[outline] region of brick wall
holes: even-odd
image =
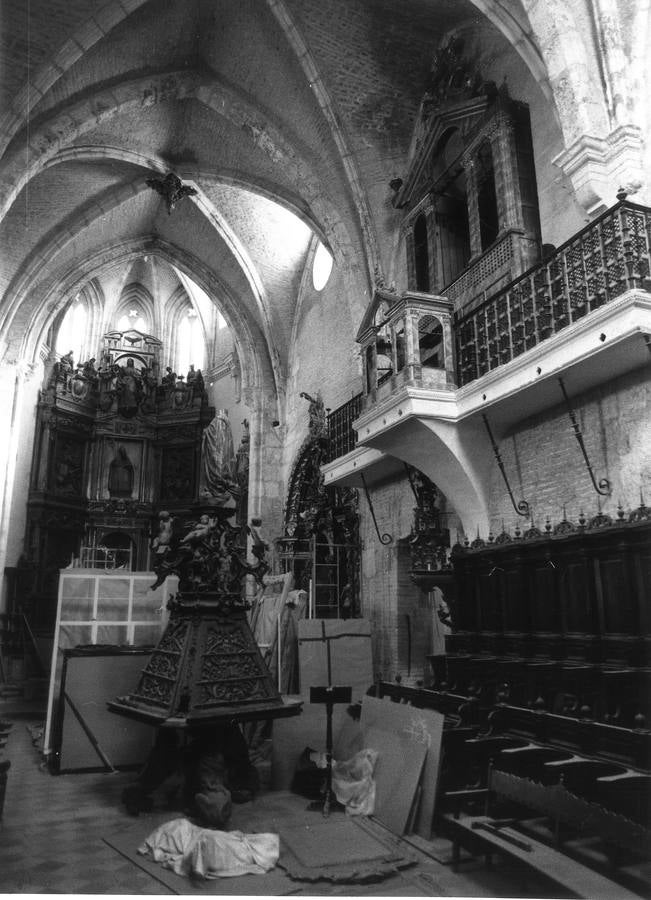
[[[408,578],[408,554],[399,542],[410,534],[413,517],[414,497],[406,477],[400,477],[373,487],[370,493],[380,533],[389,533],[393,538],[392,543],[383,546],[378,539],[364,494],[360,490],[360,534],[363,546],[361,567],[362,615],[370,619],[373,625],[374,657],[375,670],[381,677],[392,680],[399,674],[407,675],[406,615],[412,613],[418,602],[419,589]],[[412,651],[412,675],[416,670],[416,652]]]
[[[575,439],[559,387],[559,405],[521,423],[499,442],[502,459],[516,498],[525,498],[532,508],[536,526],[542,528],[548,515],[554,524],[563,517],[562,505],[566,504],[567,518],[575,522],[581,509],[588,516],[596,515],[598,499],[604,512],[614,516],[619,501],[627,511],[639,506],[641,486],[648,503],[651,496],[651,389],[646,370],[640,369],[612,381],[597,389],[576,397],[572,396],[571,379],[566,379],[566,385],[596,479],[607,477],[612,487],[611,496],[599,498],[593,487],[578,443]],[[501,529],[502,518],[511,533],[517,518],[509,501],[500,472],[494,467],[491,482],[490,501],[492,530],[496,535]]]

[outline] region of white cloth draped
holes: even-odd
[[[213,879],[221,877],[233,877],[245,874],[264,874],[276,865],[279,855],[279,836],[271,833],[248,834],[238,831],[225,832],[197,826],[185,818],[179,818],[164,824],[151,833],[138,849],[138,853],[149,856],[162,865],[180,875]]]

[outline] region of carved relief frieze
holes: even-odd
[[[123,498],[110,498],[110,499],[89,500],[89,511],[95,514],[114,516],[114,515],[135,517],[139,514],[150,514],[152,509],[152,504],[145,502]]]
[[[237,654],[245,652],[249,647],[245,637],[240,630],[230,629],[226,630],[222,627],[217,628],[212,627],[207,630],[206,646],[205,651],[206,655],[217,653],[230,653]]]
[[[53,409],[45,419],[47,422],[51,431],[63,430],[81,435],[85,437],[90,437],[92,433],[92,424],[90,420],[85,418],[62,414]]]
[[[262,679],[243,679],[236,683],[227,683],[213,682],[199,685],[201,695],[197,706],[204,706],[209,707],[214,703],[230,703],[234,704],[257,699],[264,699],[268,696],[268,692]]]
[[[159,678],[152,674],[145,673],[141,679],[135,697],[145,700],[152,704],[163,706],[168,705],[171,700],[174,687],[174,682],[163,677]],[[126,698],[122,698],[123,702],[127,702]]]
[[[210,655],[206,654],[204,657],[200,676],[201,680],[215,680],[234,679],[242,677],[255,677],[260,674],[257,664],[257,660],[250,655],[244,654],[239,654],[231,656],[226,656],[219,654]]]
[[[161,652],[180,655],[182,651],[189,624],[188,620],[179,620],[168,626],[158,646],[158,648]]]
[[[83,531],[85,520],[83,513],[60,509],[54,510],[43,510],[39,516],[31,517],[33,522],[37,522],[49,529],[59,529],[64,530]]]

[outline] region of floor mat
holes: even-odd
[[[380,881],[416,863],[415,858],[399,853],[391,843],[374,836],[358,825],[355,820],[338,817],[308,825],[281,828],[281,853],[279,864],[293,878],[307,881],[328,880],[334,882],[358,883]]]

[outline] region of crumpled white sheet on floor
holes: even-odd
[[[224,832],[195,825],[186,818],[179,818],[165,823],[150,834],[138,849],[138,854],[151,856],[155,861],[181,875],[213,879],[221,877],[233,877],[245,874],[264,874],[276,865],[279,855],[279,835],[269,833],[245,834],[239,831]]]
[[[346,814],[351,815],[371,815],[374,811],[376,792],[376,784],[373,775],[379,752],[371,748],[361,750],[350,759],[343,762],[333,762],[332,769],[332,788],[337,800],[345,806]]]

